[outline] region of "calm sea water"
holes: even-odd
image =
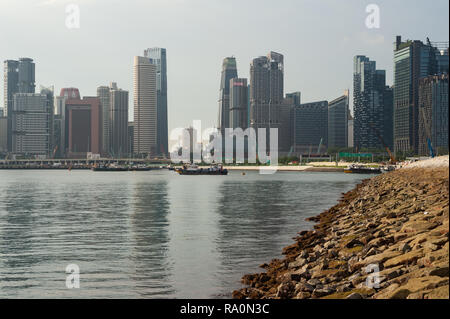
[[[261,175],[256,172],[249,172],[244,176],[238,171],[226,176],[182,176],[166,170],[146,172],[19,171],[0,171],[0,298],[229,298],[233,290],[241,287],[240,279],[244,274],[259,271],[258,265],[280,256],[282,248],[291,243],[297,232],[313,227],[305,218],[316,215],[336,203],[341,193],[350,190],[354,185],[368,176],[338,173],[279,172],[273,175]],[[67,264],[77,264],[80,269],[80,289],[66,289],[66,268]]]

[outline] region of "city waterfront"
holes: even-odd
[[[0,298],[230,298],[233,290],[241,287],[240,279],[245,274],[260,271],[259,265],[280,256],[282,248],[292,243],[297,232],[311,228],[313,223],[304,221],[333,206],[344,193],[369,176],[328,172],[278,172],[272,175],[263,175],[250,171],[244,175],[234,170],[227,176],[180,176],[173,172],[162,170],[147,172],[97,172],[87,171],[5,170],[0,173]],[[66,267],[70,264],[77,264],[80,269],[80,289],[66,288]]]

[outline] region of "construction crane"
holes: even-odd
[[[58,145],[56,145],[53,151],[52,158],[53,159],[55,159],[55,156],[58,149]]]
[[[317,150],[317,154],[320,155],[320,151],[323,141],[323,137],[321,137],[319,145]]]
[[[430,157],[433,158],[435,157],[435,153],[432,146],[431,137],[431,129],[429,124],[429,120],[428,122],[425,115],[425,111],[423,107],[419,107],[419,111],[421,115],[425,129],[427,144],[430,153]]]
[[[378,130],[374,127],[373,123],[369,123],[370,128],[376,133],[377,137],[382,144],[383,146],[386,150],[389,155],[390,159],[390,164],[394,165],[396,164],[396,160],[394,155],[392,153],[389,148],[386,144],[381,136],[381,135]]]

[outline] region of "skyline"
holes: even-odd
[[[217,125],[220,76],[223,57],[236,56],[239,77],[249,78],[250,62],[254,58],[275,50],[285,56],[285,93],[300,91],[304,102],[336,99],[348,88],[352,97],[352,64],[354,55],[362,54],[377,62],[377,68],[386,70],[387,85],[393,85],[393,43],[397,34],[406,39],[425,40],[427,36],[433,41],[448,41],[448,1],[436,1],[435,5],[441,8],[425,15],[426,4],[415,1],[416,7],[409,1],[407,11],[398,3],[379,1],[381,20],[380,29],[369,29],[364,25],[367,14],[364,7],[371,2],[350,1],[343,4],[334,1],[310,2],[284,1],[275,5],[265,0],[265,6],[258,7],[258,15],[250,14],[257,1],[249,1],[245,3],[195,0],[144,3],[132,1],[126,3],[98,1],[28,1],[28,7],[10,0],[0,2],[0,28],[5,30],[0,41],[0,60],[30,57],[36,64],[36,85],[54,85],[56,94],[62,87],[78,87],[82,96],[96,96],[96,87],[113,81],[130,93],[130,105],[133,100],[132,72],[133,58],[149,47],[167,48],[168,86],[168,109],[169,129],[189,126],[195,118],[201,120],[205,127]],[[64,10],[67,3],[77,3],[80,7],[81,29],[67,29],[64,24],[66,15]],[[134,13],[134,25],[117,23],[117,18],[125,17],[126,13]],[[31,36],[25,29],[16,27],[22,23],[36,25]],[[12,21],[9,13],[17,9],[21,10],[21,17]],[[268,18],[275,19],[273,23],[265,23]],[[412,22],[418,19],[422,22],[419,26]],[[133,119],[133,111],[131,107],[129,117]],[[149,34],[147,40],[142,34]],[[3,101],[3,91],[0,96]]]

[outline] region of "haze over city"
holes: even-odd
[[[365,26],[366,6],[374,1],[269,1],[167,0],[137,1],[92,1],[36,0],[24,1],[2,0],[0,4],[0,51],[0,61],[30,56],[36,63],[36,87],[54,85],[57,93],[62,87],[78,87],[82,96],[95,96],[97,87],[115,81],[122,88],[130,91],[130,119],[133,119],[132,100],[133,56],[142,55],[145,48],[157,46],[167,48],[168,70],[168,129],[190,126],[195,118],[202,120],[203,127],[217,126],[220,75],[223,57],[236,56],[239,77],[249,77],[249,67],[251,60],[272,50],[283,54],[285,58],[285,92],[302,91],[302,101],[331,100],[341,95],[345,89],[352,89],[352,64],[354,55],[363,54],[378,62],[376,67],[386,70],[387,84],[392,85],[393,43],[398,33],[404,38],[437,41],[449,38],[448,17],[449,1],[434,1],[432,11],[424,1],[409,1],[406,12],[404,2],[377,1],[380,11],[380,28],[369,29]],[[66,4],[78,4],[80,8],[80,29],[69,29],[65,26]],[[3,101],[3,91],[0,96]]]

